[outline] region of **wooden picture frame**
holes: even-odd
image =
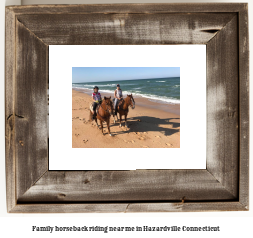
[[[5,114],[6,130],[6,170],[7,192],[7,211],[14,213],[31,213],[62,212],[66,213],[89,212],[144,212],[227,211],[247,211],[249,202],[249,55],[248,28],[248,7],[246,3],[201,3],[199,4],[120,4],[98,5],[60,5],[14,6],[6,7],[6,110]],[[207,157],[206,170],[147,170],[125,171],[48,171],[48,164],[48,81],[48,69],[49,45],[71,45],[160,44],[206,44],[207,66]],[[107,26],[106,22],[121,22]],[[153,29],[159,27],[159,36]]]

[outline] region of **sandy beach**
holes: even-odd
[[[89,121],[89,106],[92,101],[91,93],[87,94],[87,92],[72,89],[72,147],[75,148],[180,148],[180,104],[169,104],[153,102],[145,98],[139,97],[135,97],[135,109],[129,108],[128,123],[129,128],[126,128],[123,120],[122,127],[119,127],[119,121],[113,122],[113,117],[111,117],[111,129],[112,137],[109,136],[106,126],[104,122],[104,136],[96,126],[95,121]],[[102,96],[114,96],[111,94],[101,92]]]

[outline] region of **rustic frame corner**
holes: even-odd
[[[14,6],[6,7],[6,89],[5,93],[6,103],[5,115],[6,131],[6,161],[7,211],[14,213],[77,212],[146,212],[195,211],[249,211],[249,62],[248,19],[248,5],[244,3],[207,3],[205,4],[120,4],[98,5],[64,5]],[[48,164],[48,74],[48,46],[54,44],[70,44],[74,45],[109,44],[207,44],[207,170],[147,170],[125,171],[48,171]],[[116,20],[122,24],[114,24]],[[104,22],[111,23],[107,27]]]

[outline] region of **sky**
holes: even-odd
[[[109,81],[127,80],[138,79],[158,78],[173,77],[180,77],[180,67],[72,67],[72,83],[92,82]]]

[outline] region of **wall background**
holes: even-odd
[[[5,6],[11,5],[48,4],[70,4],[111,3],[153,3],[157,1],[153,0],[145,0],[141,1],[125,0],[109,0],[105,1],[101,0],[71,0],[47,0],[43,1],[39,0],[5,0],[0,3],[0,50],[0,91],[1,89],[0,98],[0,167],[0,217],[46,217],[50,215],[35,214],[34,215],[16,214],[6,214],[5,193],[5,158],[4,115],[4,62],[5,48],[4,44],[5,28]],[[251,210],[250,212],[228,212],[224,213],[220,212],[202,213],[164,213],[144,214],[145,216],[154,217],[154,218],[158,216],[164,220],[164,218],[175,217],[196,217],[196,221],[200,221],[203,216],[211,218],[220,217],[234,217],[233,222],[229,225],[238,224],[238,225],[242,224],[243,220],[239,221],[239,217],[247,217],[251,220],[253,218],[252,187],[253,182],[252,179],[252,162],[251,164],[251,202],[250,206]],[[81,214],[65,214],[59,215],[55,214],[49,216],[72,216],[77,217],[84,216],[105,218],[106,217],[127,217],[129,218],[134,217],[138,219],[139,216],[143,216],[143,214]],[[208,2],[248,2],[249,4],[249,15],[250,39],[250,47],[253,43],[252,38],[252,22],[253,8],[252,10],[253,3],[249,1],[243,1],[239,0],[235,1],[229,0],[231,1],[222,0],[224,1],[213,1],[209,0]],[[182,2],[207,2],[207,1],[192,0],[184,1],[180,1],[160,0],[159,3]],[[251,108],[252,110],[253,101],[251,97]],[[251,92],[253,88],[252,83],[250,85]],[[224,219],[219,222],[225,224]],[[252,51],[249,56],[252,60]],[[249,71],[252,72],[252,63]],[[252,132],[253,125],[250,130]],[[243,224],[245,225],[245,219]],[[253,121],[251,119],[251,124]],[[252,140],[250,144],[252,145]]]

